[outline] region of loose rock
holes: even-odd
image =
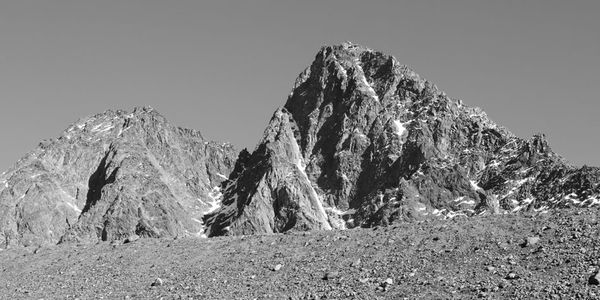
[[[131,243],[137,241],[140,237],[138,235],[134,234],[128,237],[124,240],[124,243]]]
[[[326,273],[323,278],[325,280],[331,280],[339,277],[340,276],[339,272],[335,271],[331,271]]]
[[[524,247],[530,247],[536,244],[540,241],[540,237],[536,236],[532,237],[527,237],[524,243],[523,244]]]
[[[588,283],[591,285],[600,285],[600,271],[599,271],[589,277]]]
[[[156,278],[156,280],[150,285],[153,286],[162,286],[164,283],[162,279],[160,278]]]

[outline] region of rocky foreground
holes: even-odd
[[[235,236],[211,238],[137,239],[89,244],[64,244],[39,248],[31,247],[15,247],[0,251],[0,295],[6,299],[83,299],[90,298],[129,299],[152,298],[177,299],[462,299],[478,298],[499,299],[597,299],[600,295],[598,268],[600,263],[600,242],[597,209],[561,209],[547,213],[531,212],[517,214],[474,217],[456,217],[450,220],[427,220],[399,223],[391,226],[337,231],[316,231],[246,236]]]

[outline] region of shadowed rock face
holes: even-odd
[[[467,215],[538,210],[568,206],[592,206],[600,203],[600,170],[591,167],[573,168],[550,149],[543,135],[537,135],[528,140],[521,139],[490,120],[482,110],[463,105],[461,101],[452,99],[391,56],[349,43],[322,48],[309,68],[300,74],[284,107],[276,111],[254,153],[242,152],[233,173],[223,185],[223,207],[206,217],[208,235],[242,234],[296,230],[340,228],[386,224],[395,220],[436,216],[450,218],[460,214]]]
[[[233,168],[236,152],[231,145],[205,141],[199,132],[170,125],[165,118],[150,108],[139,108],[130,113],[122,111],[109,111],[77,122],[65,130],[58,139],[41,142],[39,147],[21,159],[9,170],[0,176],[0,243],[30,245],[54,243],[61,241],[87,241],[120,239],[134,234],[150,237],[201,235],[203,231],[202,216],[220,205],[219,185]]]

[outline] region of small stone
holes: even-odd
[[[367,283],[369,280],[369,278],[362,278],[358,280],[360,281],[359,282],[363,283]]]
[[[277,264],[273,269],[273,271],[278,271],[284,266],[281,264]]]
[[[150,285],[153,286],[162,286],[164,283],[162,279],[160,278],[156,278],[156,280]]]
[[[512,272],[510,273],[506,276],[506,279],[508,279],[512,280],[517,279],[519,278],[517,274]]]
[[[588,281],[588,284],[593,285],[600,285],[600,271],[598,272],[597,272],[591,276],[590,277]]]
[[[530,247],[536,244],[540,241],[540,238],[537,236],[533,236],[535,237],[530,237],[526,238],[525,245],[525,247]]]
[[[129,243],[131,243],[137,241],[140,237],[138,235],[134,234],[128,237],[124,240],[124,244]]]
[[[356,267],[360,266],[361,262],[361,261],[362,260],[358,259],[351,264],[352,267]]]
[[[382,285],[387,286],[392,285],[393,283],[393,279],[391,278],[387,278],[382,284]]]
[[[325,280],[331,280],[339,277],[339,272],[335,271],[331,271],[326,273],[323,278]]]
[[[495,267],[491,266],[487,266],[486,270],[487,269],[490,273],[491,272],[495,271]]]

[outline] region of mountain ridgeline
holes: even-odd
[[[150,107],[136,109],[130,113],[123,111],[110,111],[80,120],[66,129],[59,138],[42,142],[36,149],[21,159],[10,169],[0,176],[0,243],[28,245],[52,244],[69,241],[90,242],[100,240],[120,240],[131,236],[154,237],[203,235],[204,227],[201,220],[204,213],[214,210],[220,203],[219,185],[234,166],[237,151],[230,145],[206,141],[198,131],[171,126],[165,118]]]
[[[276,111],[268,125],[263,138],[253,153],[242,152],[230,177],[222,186],[224,198],[221,208],[205,217],[208,236],[279,232],[291,230],[337,229],[383,225],[396,221],[429,217],[452,218],[459,215],[467,216],[533,210],[540,211],[568,206],[591,206],[600,204],[600,172],[598,168],[574,168],[552,151],[543,135],[537,135],[527,140],[518,137],[491,121],[481,109],[466,106],[459,100],[451,99],[429,82],[391,56],[350,43],[322,48],[309,68],[300,74],[284,107]]]
[[[466,106],[459,100],[452,99],[393,57],[352,43],[322,47],[309,68],[300,74],[285,105],[274,113],[260,141],[252,153],[244,150],[238,153],[230,144],[206,141],[198,131],[176,127],[151,108],[138,108],[132,112],[110,111],[78,121],[53,140],[45,141],[0,176],[0,244],[38,245],[74,241],[121,240],[131,236],[156,237],[241,235],[299,230],[323,230],[386,225],[394,221],[550,210],[565,207],[588,207],[600,204],[600,169],[591,167],[573,167],[552,151],[543,134],[524,140],[491,121],[481,109]]]

